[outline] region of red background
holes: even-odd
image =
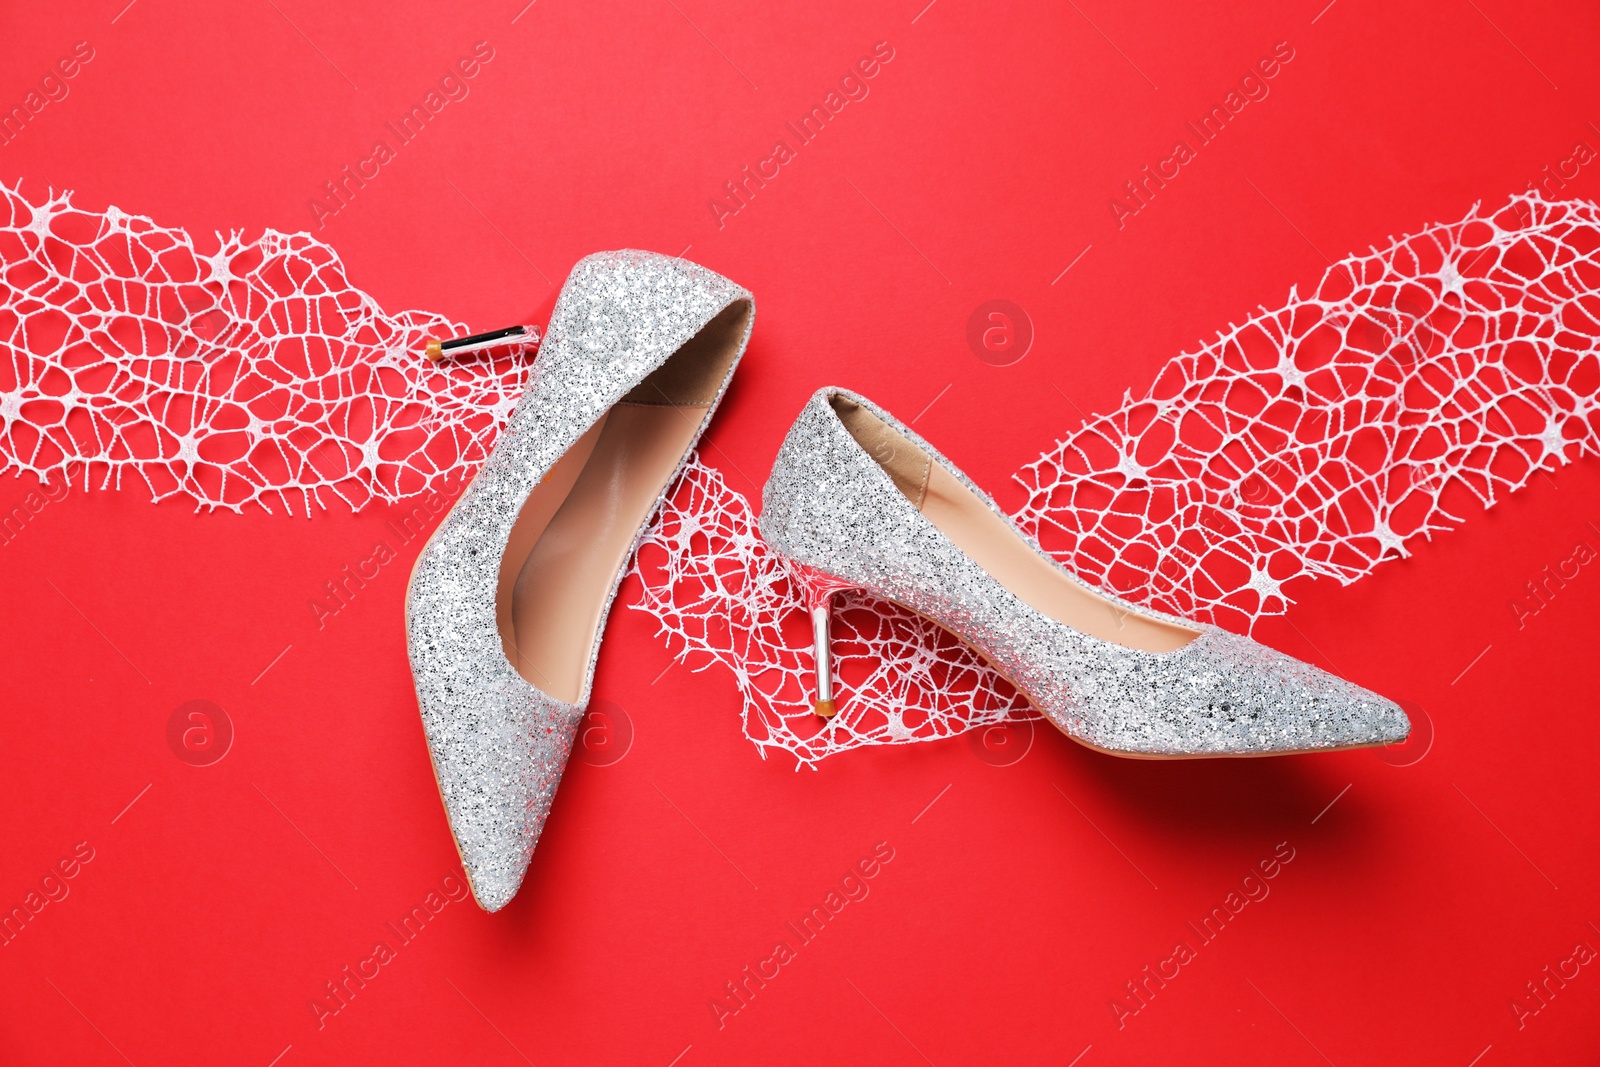
[[[1246,761],[1151,763],[1104,758],[1042,729],[1019,762],[994,767],[966,740],[852,753],[799,773],[744,741],[730,677],[673,667],[649,617],[619,610],[609,627],[596,688],[632,721],[633,747],[610,767],[574,760],[521,895],[498,916],[452,903],[320,1029],[310,1002],[457,867],[419,726],[400,630],[407,557],[319,631],[306,603],[342,566],[368,557],[389,509],[298,518],[198,513],[181,500],[152,506],[141,490],[71,492],[0,549],[5,809],[0,905],[10,910],[81,840],[95,856],[0,955],[0,1060],[9,1063],[926,1063],[1588,1063],[1600,1034],[1600,973],[1586,966],[1520,1027],[1511,1002],[1583,942],[1600,949],[1594,645],[1600,576],[1586,569],[1520,631],[1508,601],[1600,524],[1600,465],[1576,462],[1350,588],[1301,585],[1297,605],[1258,636],[1422,709],[1435,740],[1405,767],[1365,752]],[[0,103],[8,109],[80,39],[96,57],[0,156],[0,175],[37,201],[48,184],[194,232],[315,228],[308,202],[480,40],[495,49],[469,89],[319,231],[387,309],[432,308],[482,328],[545,318],[565,270],[588,251],[629,246],[687,253],[758,294],[757,332],[706,457],[752,498],[794,411],[819,384],[849,384],[909,417],[934,441],[1010,507],[1021,499],[1009,476],[1079,420],[1111,406],[1194,340],[1315,280],[1332,258],[1519,192],[1583,140],[1598,148],[1593,8],[1490,0],[1209,5],[813,3],[752,11],[710,0],[462,5],[97,0],[7,7]],[[1296,55],[1228,130],[1119,231],[1107,201],[1282,40]],[[823,134],[720,229],[707,202],[882,40],[895,56]],[[721,1028],[710,1003],[881,841],[894,852],[869,889]],[[1270,888],[1120,1028],[1110,1005],[1284,841],[1295,851]],[[1038,335],[1027,358],[1004,369],[977,360],[964,339],[972,309],[996,297],[1022,305]],[[195,768],[168,749],[167,717],[192,698],[220,704],[237,732],[223,761]],[[0,508],[9,511],[31,486],[5,476]],[[1595,167],[1559,195],[1594,197]]]

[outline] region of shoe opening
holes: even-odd
[[[620,573],[640,530],[706,422],[716,395],[743,347],[754,308],[747,299],[729,305],[599,419],[552,468],[522,506],[501,561],[496,607],[497,620],[506,656],[518,673],[549,696],[574,704],[582,698],[592,652]]]
[[[846,396],[834,395],[829,402],[847,430],[889,476],[895,485],[934,526],[1009,592],[1044,615],[1085,634],[1141,651],[1164,652],[1178,649],[1200,635],[1198,629],[1137,614],[1122,603],[1070,579],[952,471],[872,411]]]

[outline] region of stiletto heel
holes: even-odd
[[[781,448],[764,491],[759,527],[768,545],[796,573],[814,628],[818,714],[829,715],[834,705],[828,629],[832,594],[850,587],[901,605],[949,630],[987,660],[1062,731],[1087,746],[1115,754],[1145,757],[1259,755],[1387,744],[1405,739],[1410,729],[1406,714],[1393,702],[1242,636],[1119,600],[1080,581],[1020,532],[998,505],[912,430],[858,394],[826,387],[806,403]]]
[[[519,325],[453,339],[427,339],[424,353],[429,362],[440,363],[448,356],[453,358],[471,353],[518,344],[537,345],[540,339],[538,327],[528,325]]]
[[[821,717],[830,718],[836,713],[831,662],[831,614],[833,597],[836,593],[857,589],[856,585],[802,564],[787,562],[789,572],[801,589],[812,625],[815,686],[814,712]]]

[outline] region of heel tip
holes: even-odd
[[[836,709],[834,700],[820,700],[814,702],[814,710],[817,715],[824,718],[830,718],[834,716]]]

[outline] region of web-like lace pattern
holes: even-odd
[[[1600,208],[1523,194],[1500,210],[1430,227],[1332,266],[1310,296],[1296,293],[1167,364],[1148,391],[1084,425],[1019,472],[1029,497],[1016,518],[1046,548],[1089,580],[1135,600],[1239,629],[1286,609],[1295,582],[1322,575],[1349,582],[1577,454],[1596,452],[1600,414]],[[119,211],[89,212],[52,193],[36,204],[0,183],[0,467],[103,489],[135,474],[157,499],[186,496],[202,508],[360,506],[432,492],[481,464],[520,393],[529,360],[522,350],[435,367],[418,356],[425,337],[464,333],[463,327],[424,311],[390,314],[350,282],[335,251],[306,234],[221,235],[205,252],[187,232]],[[948,634],[895,606],[845,596],[835,624],[841,714],[824,724],[809,711],[809,628],[788,576],[759,539],[749,502],[696,459],[645,539],[634,569],[643,589],[635,607],[653,614],[671,648],[698,670],[719,662],[731,670],[742,698],[745,731],[761,752],[784,750],[806,765],[857,746],[939,739],[1030,712],[1015,691]]]
[[[788,751],[805,764],[860,745],[905,743],[944,737],[1030,710],[1015,690],[945,630],[897,606],[850,593],[836,597],[831,636],[841,713],[824,722],[812,712],[810,623],[787,569],[762,541],[748,500],[727,485],[719,472],[696,461],[692,462],[640,547],[634,568],[644,590],[634,607],[654,615],[673,650],[697,670],[718,662],[731,669],[743,698],[745,733],[765,754],[769,747]]]
[[[1491,505],[1539,472],[1596,449],[1600,422],[1600,208],[1521,195],[1502,210],[1428,228],[1330,267],[1311,296],[1297,293],[1166,365],[1146,393],[1087,423],[1018,473],[1029,498],[1015,518],[1049,551],[1088,580],[1136,601],[1241,630],[1289,605],[1288,589],[1301,579],[1328,575],[1348,584],[1405,551],[1407,542],[1451,528],[1475,505]],[[743,695],[746,733],[759,747],[787,750],[804,764],[862,745],[935,739],[1030,713],[1011,686],[936,627],[889,604],[854,598],[838,613],[841,713],[825,725],[808,712],[809,633],[798,596],[757,535],[748,502],[707,468],[695,468],[679,487],[638,559],[645,594],[637,606],[658,618],[667,640],[691,662],[728,665]]]
[[[419,356],[426,338],[465,332],[441,316],[415,310],[391,315],[350,282],[335,250],[306,234],[217,235],[214,249],[202,253],[192,235],[113,208],[100,213],[78,209],[64,193],[34,203],[0,184],[0,470],[26,470],[44,479],[118,488],[129,473],[141,479],[156,499],[186,495],[203,508],[324,506],[335,496],[357,509],[372,499],[394,501],[443,487],[448,471],[479,465],[521,391],[527,361],[520,349],[441,370]]]
[[[1459,223],[1434,226],[1330,267],[1312,295],[1292,291],[1283,307],[1262,310],[1205,345],[1168,363],[1148,392],[1087,423],[1018,474],[1030,497],[1017,516],[1020,525],[1087,580],[1134,600],[1241,630],[1288,605],[1284,584],[1321,575],[1349,584],[1386,560],[1407,555],[1407,543],[1456,526],[1470,508],[1490,506],[1539,472],[1596,450],[1600,410],[1600,214],[1594,204],[1521,195],[1492,215],[1475,210]]]

